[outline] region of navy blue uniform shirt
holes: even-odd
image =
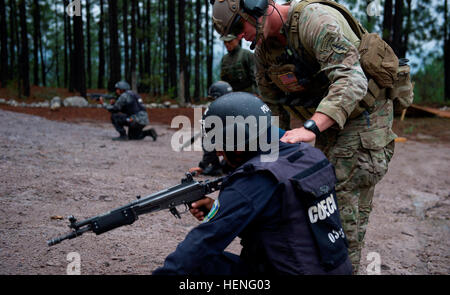
[[[239,235],[246,229],[256,229],[261,226],[269,227],[280,220],[281,205],[275,193],[278,184],[274,177],[267,173],[256,173],[237,177],[220,193],[218,199],[219,206],[216,214],[208,221],[201,224],[188,233],[184,241],[179,244],[174,252],[167,257],[163,267],[157,269],[153,274],[177,274],[181,275],[194,273],[203,264],[213,261],[215,257],[221,255],[226,247]],[[288,154],[298,149],[298,144],[286,144],[280,141],[280,155]]]

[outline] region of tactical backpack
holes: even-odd
[[[355,18],[345,7],[333,1],[327,0],[303,0],[297,3],[293,11],[292,15],[297,14],[297,18],[301,11],[308,5],[314,3],[324,4],[333,8],[340,12],[344,17],[356,35],[361,41],[358,50],[360,54],[360,63],[369,81],[367,94],[362,101],[363,107],[371,107],[377,98],[382,97],[387,97],[393,100],[395,109],[403,110],[410,106],[414,98],[413,91],[413,87],[410,77],[410,69],[407,59],[403,58],[399,60],[391,47],[376,33],[369,33]],[[291,24],[291,29],[297,30],[293,26],[297,24]],[[314,56],[311,52],[307,52],[308,55]]]

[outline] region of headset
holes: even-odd
[[[268,0],[243,0],[241,1],[244,12],[245,12],[256,19],[264,15],[268,7]]]
[[[269,0],[240,0],[240,6],[245,14],[251,17],[255,20],[254,23],[256,30],[256,34],[255,38],[251,44],[250,49],[254,49],[262,34],[261,29],[262,31],[262,26],[265,21],[264,18],[263,23],[259,24],[258,19],[263,16],[265,19],[267,10],[269,5],[274,7],[274,11],[276,9],[281,18],[281,16],[279,12],[275,6],[269,4]],[[213,5],[216,0],[210,0],[210,4]],[[284,23],[282,19],[283,25],[284,27]]]

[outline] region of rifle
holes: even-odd
[[[200,132],[202,131],[198,132],[191,137],[192,138],[183,143],[179,149],[179,151],[181,151],[185,148],[193,144],[197,139],[198,138],[201,136],[202,136],[202,132]]]
[[[116,99],[116,96],[107,94],[95,93],[90,93],[86,95],[91,99],[96,100],[98,101],[100,98],[101,97],[105,98],[103,99],[108,99],[108,100],[112,99]]]
[[[69,227],[74,230],[67,234],[47,241],[48,246],[53,246],[67,239],[72,239],[81,235],[86,232],[91,231],[98,235],[116,228],[126,225],[130,225],[136,221],[140,215],[167,209],[177,218],[181,218],[180,213],[176,207],[180,205],[185,205],[186,209],[183,213],[187,212],[193,202],[203,198],[207,195],[220,189],[223,177],[212,180],[200,181],[194,181],[192,173],[186,173],[186,178],[182,179],[181,184],[165,189],[142,198],[139,195],[136,200],[128,204],[110,211],[104,214],[100,215],[78,222],[76,218],[68,215]]]

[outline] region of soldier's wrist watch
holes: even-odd
[[[307,120],[304,124],[304,128],[308,130],[313,132],[316,136],[316,138],[319,137],[320,133],[321,133],[315,122],[316,121],[311,120]]]

